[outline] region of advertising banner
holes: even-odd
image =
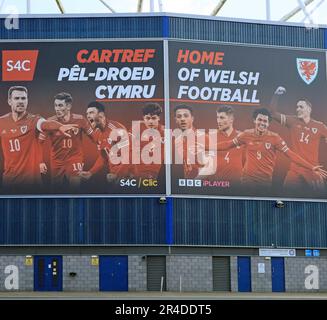
[[[311,199],[325,199],[327,195],[326,181],[327,173],[327,126],[326,54],[324,51],[269,47],[235,45],[201,42],[169,41],[170,126],[173,131],[171,178],[171,189],[173,195],[196,195],[203,196]]]
[[[162,158],[164,154],[164,124],[165,115],[163,93],[163,41],[136,41],[115,41],[1,42],[0,99],[1,112],[0,123],[1,153],[0,159],[1,195],[61,195],[82,194],[91,195],[136,194],[146,195],[165,194],[165,168]]]

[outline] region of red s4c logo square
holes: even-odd
[[[38,50],[2,50],[2,81],[32,81],[34,77],[34,74],[37,61],[38,54]]]

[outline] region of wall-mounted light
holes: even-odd
[[[283,201],[279,200],[276,200],[275,205],[277,208],[284,208],[285,205]]]
[[[166,204],[167,200],[166,201],[166,197],[160,197],[159,202],[161,204]]]
[[[74,277],[78,274],[75,272],[69,272],[69,275],[70,277]]]

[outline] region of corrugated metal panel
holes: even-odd
[[[160,205],[158,199],[150,199],[146,198],[132,199],[131,198],[119,199],[87,199],[85,223],[85,233],[86,235],[85,242],[87,244],[166,244],[166,205]]]
[[[150,291],[160,291],[161,289],[161,282],[163,286],[162,289],[164,292],[166,289],[166,256],[149,256],[145,259],[147,259],[147,290]]]
[[[213,268],[213,291],[230,291],[231,289],[230,265],[230,258],[228,257],[214,257],[212,258]]]
[[[109,16],[111,17],[67,18],[19,18],[19,29],[6,30],[4,23],[4,19],[0,19],[0,39],[67,39],[72,38],[76,39],[83,38],[135,38],[162,37],[163,31],[162,17],[117,17]]]
[[[1,245],[14,244],[78,244],[79,219],[78,206],[79,199],[22,199],[0,199],[0,231],[1,229],[0,242]]]
[[[165,205],[159,205],[157,199],[83,199],[20,199],[0,199],[0,245],[27,244],[124,244],[165,244],[166,238],[166,218]]]
[[[0,199],[0,244],[166,244],[166,239],[166,206],[158,204],[157,199],[124,199]],[[289,202],[284,209],[276,209],[271,201],[212,200],[196,199],[175,199],[174,204],[174,244],[252,246],[268,246],[273,243],[279,246],[302,246],[327,247],[327,220],[325,212],[327,207],[326,203],[303,203]],[[308,29],[292,26],[281,26],[176,17],[169,17],[169,24],[166,17],[109,17],[69,18],[38,18],[32,19],[20,18],[18,30],[7,30],[4,26],[4,20],[0,18],[0,39],[52,39],[111,38],[139,38],[168,36],[174,38],[246,43],[315,48],[327,48],[327,31],[323,29]]]
[[[226,200],[199,199],[174,199],[174,234],[175,244],[184,245],[257,246],[261,247],[275,245],[279,247],[327,247],[326,229],[327,203],[301,202],[287,202],[285,207],[281,209],[276,208],[274,201]]]
[[[188,18],[174,17],[170,17],[169,29],[171,38],[190,39],[244,43],[272,45],[283,46],[289,46],[313,48],[324,48],[324,29],[308,29],[303,27],[291,26],[272,25],[227,21]]]

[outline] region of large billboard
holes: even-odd
[[[40,195],[87,194],[91,195],[140,194],[150,195],[165,194],[166,188],[165,168],[162,159],[153,159],[153,149],[164,149],[163,141],[165,120],[163,78],[163,41],[136,41],[82,41],[34,42],[1,42],[0,121],[1,149],[0,163],[1,195]],[[153,135],[151,131],[158,131],[160,135]]]
[[[170,125],[172,129],[179,130],[174,136],[173,162],[171,169],[171,192],[176,195],[193,195],[231,197],[248,197],[310,199],[326,199],[327,194],[326,181],[327,157],[326,145],[327,139],[327,118],[326,55],[325,51],[269,47],[249,46],[202,42],[169,41],[169,55]],[[177,164],[175,159],[182,157]]]
[[[143,195],[203,196],[208,197],[326,199],[327,157],[325,150],[327,138],[326,51],[187,41],[163,41],[127,40],[123,41],[97,41],[1,42],[0,99],[0,134],[1,142],[0,165],[0,196],[18,195],[49,196],[88,195],[92,196]]]

